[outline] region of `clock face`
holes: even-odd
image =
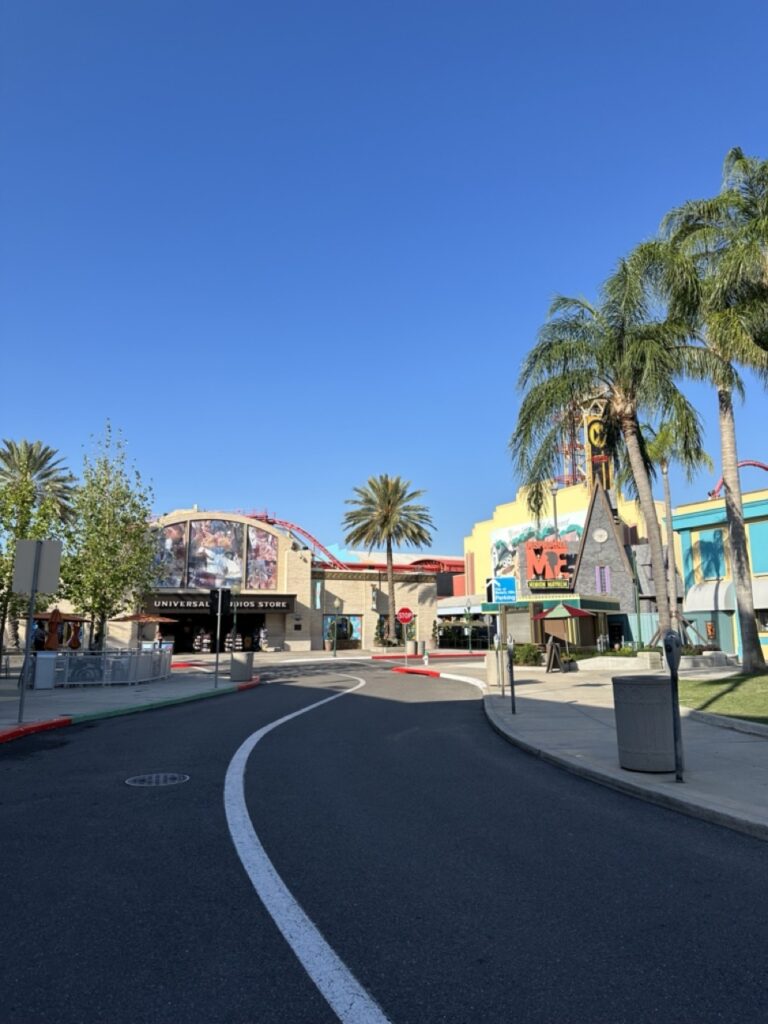
[[[608,538],[608,532],[603,528],[598,528],[593,531],[592,535],[593,539],[596,543],[601,544],[605,542]]]

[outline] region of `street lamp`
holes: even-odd
[[[558,485],[556,481],[553,481],[550,487],[550,492],[552,496],[553,506],[553,514],[555,537],[559,540],[559,533],[557,513],[557,501]]]
[[[333,601],[334,613],[333,644],[333,657],[337,657],[337,643],[338,621],[338,615],[341,605],[341,601],[339,597],[335,597]]]
[[[471,604],[468,598],[465,609],[467,625],[468,645],[468,653],[472,654],[472,642],[471,619]]]

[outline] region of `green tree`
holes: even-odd
[[[701,429],[698,415],[675,382],[678,375],[686,369],[688,325],[660,308],[651,269],[643,251],[635,251],[622,261],[603,287],[599,303],[594,305],[581,298],[556,297],[537,342],[524,361],[518,384],[524,395],[509,447],[518,476],[528,487],[528,504],[533,515],[540,516],[549,498],[549,484],[558,471],[560,438],[576,407],[600,408],[607,452],[616,459],[626,455],[647,529],[660,629],[667,630],[671,625],[666,571],[661,534],[651,487],[653,470],[640,425],[640,416],[672,422],[686,460],[701,450]]]
[[[689,201],[666,216],[662,229],[669,243],[662,262],[663,276],[669,296],[692,321],[692,333],[711,357],[706,376],[717,392],[723,481],[733,577],[742,643],[742,662],[745,672],[761,671],[765,664],[755,619],[752,580],[738,466],[734,397],[744,397],[738,367],[749,367],[763,383],[768,383],[768,265],[768,162],[747,156],[736,147],[726,155],[721,193],[712,198]]]
[[[365,486],[354,488],[355,498],[347,499],[346,503],[355,507],[344,515],[345,543],[353,545],[362,545],[370,551],[385,545],[389,602],[388,616],[390,641],[395,637],[395,594],[393,560],[393,544],[424,547],[431,543],[434,526],[427,507],[413,502],[425,492],[421,490],[410,490],[411,484],[397,476],[383,474],[369,479]]]
[[[10,590],[14,567],[15,541],[22,539],[52,539],[61,537],[64,524],[71,513],[71,506],[75,480],[57,451],[37,441],[31,442],[24,440],[17,442],[5,439],[0,447],[0,633],[0,654],[2,654],[6,624],[10,620],[14,641],[18,645],[18,619],[26,603],[11,594]]]
[[[81,483],[74,497],[72,518],[62,573],[66,595],[79,611],[90,616],[90,643],[95,623],[99,640],[103,644],[107,620],[126,608],[135,606],[151,586],[153,575],[154,544],[149,525],[151,514],[151,490],[144,485],[137,469],[128,466],[124,443],[120,436],[114,437],[108,425],[104,439],[98,443],[93,458],[85,457]]]

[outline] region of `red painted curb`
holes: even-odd
[[[397,666],[390,670],[394,672],[404,674],[413,674],[426,676],[435,678],[439,678],[440,674],[439,672],[427,669],[412,668],[408,668]]]
[[[256,676],[257,677],[253,677],[251,681],[238,684],[237,689],[238,691],[242,691],[247,690],[254,688],[259,685],[260,681],[260,677]]]
[[[54,719],[38,722],[26,724],[20,724],[14,727],[0,730],[0,743],[8,742],[32,734],[64,727],[72,724],[71,717],[62,716]]]

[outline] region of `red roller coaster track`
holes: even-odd
[[[768,465],[762,462],[754,460],[742,460],[737,463],[739,468],[746,466],[749,466],[759,468],[765,471],[768,471]],[[724,481],[722,476],[713,490],[708,493],[708,497],[712,499],[718,498],[725,482]]]
[[[327,550],[315,537],[298,525],[284,520],[273,517],[266,513],[249,512],[245,514],[250,518],[282,527],[308,541],[313,548],[320,552],[324,559],[332,568],[347,571],[348,567]]]

